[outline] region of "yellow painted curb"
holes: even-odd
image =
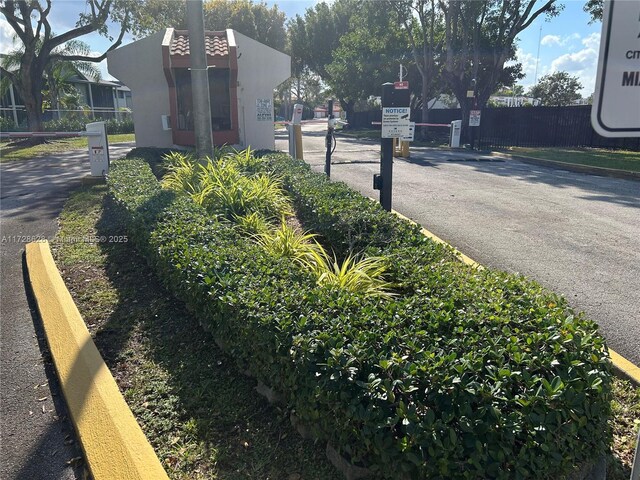
[[[617,374],[629,380],[637,386],[640,386],[640,368],[616,352],[609,348],[609,353],[613,364]]]
[[[405,216],[394,210],[392,211],[395,215],[413,224],[421,227],[421,233],[427,237],[430,238],[436,242],[446,245],[453,249],[455,253],[464,263],[480,270],[485,269],[482,265],[476,262],[469,257],[458,250],[431,232],[421,226],[409,218]]]
[[[155,453],[136,421],[94,343],[78,310],[57,269],[50,251],[48,241],[26,244],[26,259],[29,277],[53,360],[67,404],[91,473],[95,480],[152,480],[168,478]]]
[[[618,376],[629,380],[637,386],[640,386],[640,368],[610,348],[608,350],[613,367],[615,372]],[[479,269],[483,269],[484,267],[469,257],[463,254],[443,240],[423,227],[421,227],[421,233],[439,243],[451,246],[464,263]],[[417,223],[396,211],[392,210],[392,213],[405,220],[413,224],[418,225]]]

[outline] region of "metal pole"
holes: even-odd
[[[380,174],[382,181],[380,188],[380,201],[381,205],[385,210],[390,211],[392,203],[392,184],[393,162],[393,138],[381,138],[381,161]],[[382,107],[391,106],[392,100],[392,96],[394,85],[391,83],[386,83],[382,85]]]
[[[326,175],[330,178],[331,174],[331,158],[332,152],[333,130],[333,99],[328,99],[328,123],[327,132],[325,140],[326,146],[325,168],[324,170]]]
[[[205,44],[203,12],[203,0],[187,0],[187,25],[189,32],[189,46],[191,62],[191,79],[194,115],[194,127],[197,158],[213,157],[213,147],[210,100]]]

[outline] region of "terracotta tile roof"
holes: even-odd
[[[205,49],[208,56],[219,56],[223,57],[229,54],[228,44],[225,32],[205,32]],[[189,35],[187,31],[175,31],[170,47],[170,54],[173,55],[185,56],[190,54],[189,45]]]

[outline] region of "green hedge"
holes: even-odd
[[[50,120],[43,123],[43,131],[54,132],[60,131],[65,132],[71,132],[84,131],[86,127],[86,124],[97,121],[105,121],[106,130],[108,135],[134,133],[134,127],[132,119],[121,120],[111,119],[104,120],[96,119],[92,119],[88,116],[79,118],[77,117],[72,117]]]
[[[400,223],[396,217],[373,208],[345,186],[325,182],[300,165],[281,157],[266,159],[285,177],[306,224],[311,225],[345,252],[350,248],[384,251],[394,257],[407,252],[413,259],[401,261],[394,274],[412,276],[405,291],[393,301],[381,301],[317,286],[309,274],[287,261],[271,258],[228,224],[215,220],[186,198],[162,190],[147,164],[141,160],[114,160],[108,181],[111,194],[122,211],[134,242],[152,264],[168,289],[185,302],[244,368],[248,368],[260,380],[280,391],[299,418],[356,464],[364,464],[385,478],[558,478],[574,466],[591,460],[606,450],[610,373],[606,349],[595,324],[572,312],[565,301],[524,278],[494,271],[478,271],[449,259],[450,253],[418,238],[414,228]],[[331,224],[330,218],[350,219],[361,226],[347,237]],[[359,206],[346,215],[339,209]],[[402,237],[410,246],[399,245]]]

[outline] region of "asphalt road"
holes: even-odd
[[[82,455],[75,442],[72,424],[67,417],[66,407],[49,357],[40,321],[29,293],[23,263],[24,244],[35,239],[52,239],[58,230],[57,218],[70,191],[81,184],[81,178],[89,174],[88,152],[79,150],[50,157],[0,164],[0,318],[0,478],[4,480],[76,479],[82,477],[82,471],[71,460]],[[126,153],[133,144],[110,145],[112,159]]]
[[[528,276],[567,298],[571,305],[597,322],[610,347],[634,363],[640,366],[640,182],[571,172],[473,153],[412,147],[410,159],[396,159],[394,163],[393,208],[419,223],[483,265]],[[333,157],[332,179],[343,181],[367,196],[378,199],[380,193],[372,189],[372,175],[379,172],[379,142],[339,138]],[[324,139],[325,123],[312,124],[303,126],[304,158],[316,171],[323,171],[325,156]],[[287,151],[285,136],[280,135],[276,142],[277,148]]]

